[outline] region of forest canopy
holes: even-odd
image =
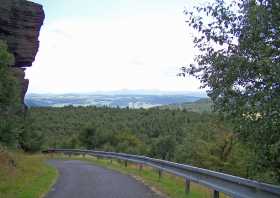
[[[201,113],[189,112],[185,110],[162,110],[157,108],[151,109],[127,109],[105,107],[101,108],[93,107],[78,107],[68,106],[61,108],[31,108],[28,113],[29,123],[29,132],[37,134],[42,140],[40,149],[50,148],[81,148],[137,154],[183,163],[191,164],[195,166],[211,169],[245,177],[259,179],[263,181],[277,182],[270,171],[258,172],[254,171],[252,162],[254,157],[254,152],[239,140],[233,132],[230,124],[211,113]]]

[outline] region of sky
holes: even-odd
[[[194,5],[198,5],[203,1],[195,0],[31,0],[44,6],[46,17],[40,33],[40,48],[32,67],[27,69],[25,77],[30,80],[28,93],[72,93],[121,90],[123,89],[134,90],[193,91],[199,90],[199,81],[189,76],[183,78],[176,75],[181,67],[193,63],[194,51],[192,41],[193,33],[185,22],[184,9],[191,9]]]

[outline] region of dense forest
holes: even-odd
[[[30,135],[27,137],[29,143],[25,149],[31,151],[50,147],[57,148],[82,148],[138,154],[184,163],[241,176],[273,182],[273,178],[270,172],[255,172],[251,163],[254,156],[252,151],[238,140],[235,134],[232,132],[230,124],[222,120],[212,113],[199,113],[182,110],[140,109],[132,109],[85,107],[78,107],[69,106],[61,108],[30,108],[27,116],[28,130]]]

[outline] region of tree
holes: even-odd
[[[171,159],[175,156],[174,155],[176,144],[175,137],[173,136],[161,136],[155,139],[151,149],[152,151],[152,155],[153,155],[162,159],[167,160],[173,160]]]
[[[272,175],[279,184],[280,182],[280,90],[280,2],[271,0],[253,0],[239,1],[228,4],[221,0],[217,0],[212,4],[195,8],[193,12],[185,11],[188,18],[188,23],[194,30],[198,32],[194,40],[195,47],[199,50],[199,54],[195,58],[195,64],[191,64],[190,67],[183,67],[181,75],[190,74],[200,79],[203,88],[208,88],[208,94],[214,104],[214,109],[225,117],[233,121],[236,131],[239,132],[241,138],[253,148],[257,155],[256,164],[258,171],[263,170]]]
[[[9,110],[9,108],[19,102],[19,94],[17,91],[18,88],[17,81],[8,67],[14,63],[14,59],[13,55],[8,52],[7,44],[0,40],[0,109],[1,113],[2,113]]]
[[[20,131],[19,129],[20,127],[18,122],[20,119],[17,115],[19,111],[20,107],[20,95],[19,97],[20,92],[18,82],[11,69],[8,67],[13,64],[14,60],[13,55],[9,53],[6,43],[0,40],[0,143],[9,146],[16,145]]]
[[[82,144],[86,146],[86,148],[91,149],[96,149],[96,147],[97,147],[99,143],[98,142],[96,126],[93,123],[93,126],[85,128],[79,135],[79,139]]]
[[[44,142],[44,135],[36,130],[34,124],[34,119],[33,121],[28,113],[27,113],[25,117],[24,122],[22,122],[23,128],[19,136],[19,143],[21,148],[26,152],[35,152],[39,151],[42,147]],[[72,148],[74,148],[73,146]]]

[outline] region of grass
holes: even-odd
[[[14,152],[0,151],[0,197],[7,198],[40,198],[49,191],[52,185],[56,179],[58,175],[56,169],[44,163],[46,158],[42,155],[28,155],[18,151]]]
[[[97,165],[121,172],[121,173],[130,175],[144,183],[154,190],[163,194],[170,198],[208,198],[212,197],[212,190],[197,184],[191,183],[190,193],[188,194],[185,193],[185,186],[184,179],[167,173],[163,173],[162,177],[159,179],[158,175],[158,171],[150,167],[144,166],[140,172],[138,165],[129,163],[127,167],[124,166],[124,163],[114,160],[111,161],[107,159],[98,159],[94,157],[88,156],[85,157],[77,156],[69,158],[63,155],[55,154],[53,157],[57,159],[61,159],[66,160],[70,159],[73,160],[85,160]],[[227,196],[220,194],[220,198],[226,198]]]

